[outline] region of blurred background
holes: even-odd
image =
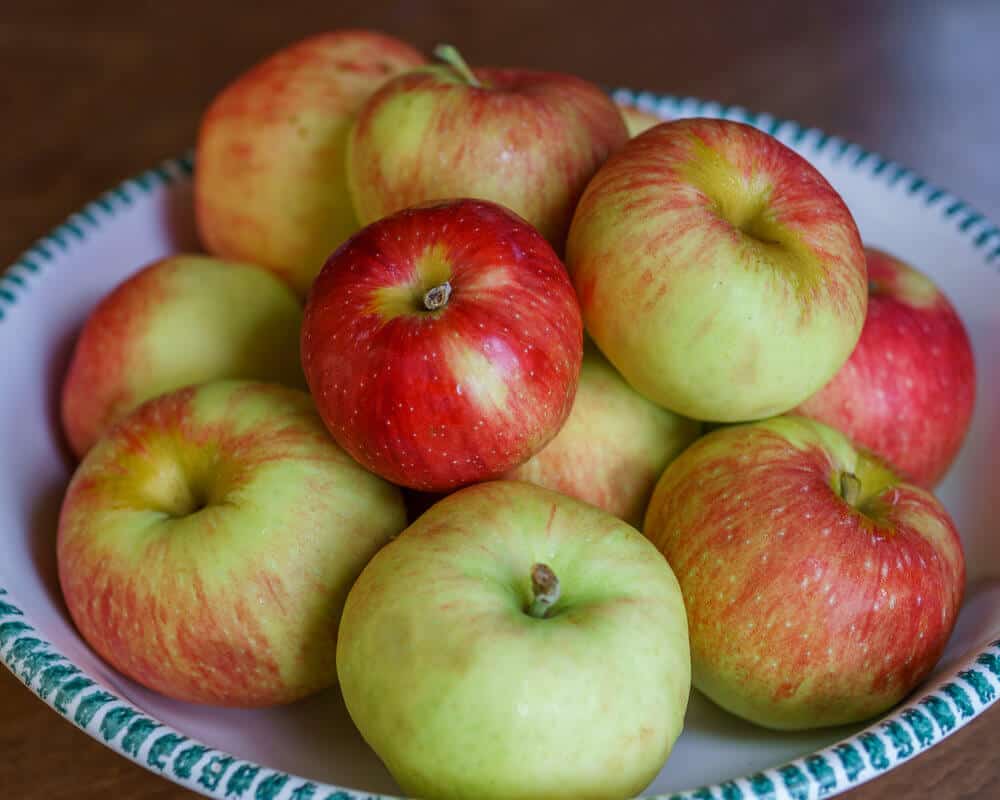
[[[796,2],[791,0],[668,2],[661,0],[576,0],[572,2],[451,2],[428,0],[368,0],[252,2],[230,0],[14,2],[7,0],[0,11],[0,93],[5,151],[0,161],[0,196],[5,216],[0,232],[0,263],[7,263],[53,224],[100,191],[193,143],[200,114],[217,90],[264,55],[309,33],[342,26],[377,27],[427,50],[443,40],[458,45],[472,64],[514,65],[573,72],[610,88],[619,86],[714,99],[795,120],[847,138],[911,167],[996,219],[1000,216],[1000,170],[996,162],[1000,140],[1000,4],[997,0]]]
[[[459,46],[472,65],[524,66],[576,73],[602,85],[708,98],[812,125],[902,162],[1000,221],[1000,0],[903,1],[849,0],[833,3],[762,0],[753,3],[584,0],[569,2],[450,2],[427,0],[369,0],[253,2],[232,0],[0,2],[0,106],[4,147],[0,161],[0,262],[4,265],[72,211],[122,179],[192,146],[201,112],[217,91],[263,56],[310,33],[346,26],[379,28],[427,50],[443,40]],[[121,759],[69,726],[0,668],[0,787],[11,797],[194,797]],[[994,797],[1000,787],[1000,768],[986,749],[1000,728],[996,709],[926,755],[851,795],[857,799],[891,796]]]

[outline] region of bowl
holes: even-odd
[[[212,797],[269,800],[368,800],[399,795],[398,787],[352,725],[336,687],[290,707],[251,711],[198,707],[162,697],[135,684],[103,663],[77,635],[59,593],[55,559],[55,538],[60,501],[72,468],[58,425],[58,390],[74,338],[91,307],[113,286],[147,262],[171,253],[199,249],[193,223],[190,158],[181,156],[128,180],[77,212],[27,251],[0,279],[0,349],[7,388],[0,403],[0,661],[59,714],[120,754],[178,783]],[[1000,337],[1000,319],[995,299],[1000,291],[1000,230],[960,200],[906,168],[850,143],[799,124],[710,102],[617,90],[614,99],[663,117],[712,116],[748,122],[772,134],[810,160],[839,191],[854,214],[866,243],[893,252],[929,274],[952,300],[966,323],[978,361],[977,407],[963,451],[937,491],[961,532],[968,562],[968,588],[958,624],[934,673],[913,695],[882,718],[863,725],[803,733],[771,733],[733,717],[693,692],[684,732],[668,762],[645,795],[678,798],[801,798],[833,795],[876,776],[930,748],[993,704],[1000,686],[1000,568],[993,511],[994,455],[1000,448],[1000,359],[991,359],[991,347]]]

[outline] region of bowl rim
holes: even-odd
[[[398,796],[377,794],[315,781],[234,756],[188,736],[149,715],[71,661],[39,632],[6,588],[0,585],[0,661],[27,687],[54,710],[95,739],[138,765],[203,795],[217,798],[250,797],[266,800],[402,800]],[[981,714],[996,701],[1000,687],[1000,643],[998,639],[975,648],[946,675],[855,734],[825,748],[751,774],[684,791],[646,796],[646,800],[673,800],[801,798],[831,796],[860,785],[921,754]],[[955,195],[937,187],[912,170],[849,141],[792,121],[712,101],[618,88],[609,91],[616,102],[666,119],[699,116],[728,119],[756,126],[794,148],[817,155],[831,151],[835,162],[846,161],[849,169],[892,188],[901,185],[910,200],[934,208],[955,227],[987,265],[1000,264],[1000,228]],[[166,191],[174,184],[189,183],[194,169],[191,151],[125,180],[73,214],[33,244],[0,275],[0,325],[9,310],[32,288],[34,277],[145,196]]]

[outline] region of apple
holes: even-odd
[[[589,180],[602,162],[628,139],[624,123],[613,101],[598,87],[574,76],[520,69],[469,69],[453,47],[437,50],[449,63],[418,69],[396,77],[375,92],[360,111],[349,138],[347,168],[353,204],[363,225],[418,203],[452,197],[474,197],[497,202],[515,211],[533,225],[561,252],[574,207]]]
[[[700,423],[679,416],[650,402],[633,390],[590,342],[586,342],[577,390],[571,412],[558,434],[540,451],[523,464],[508,472],[506,478],[528,481],[585,501],[619,517],[635,527],[641,527],[645,510],[655,485],[667,464],[699,436]]]
[[[555,435],[570,412],[582,358],[582,325],[577,301],[564,266],[540,234],[520,218],[496,204],[476,200],[452,200],[397,212],[361,230],[331,256],[313,285],[304,314],[301,349],[305,374],[320,412],[335,440],[364,466],[396,484],[431,492],[498,476],[531,457]]]
[[[664,554],[678,577],[688,613],[694,686],[728,711],[769,728],[795,730],[852,723],[877,715],[899,702],[927,676],[941,655],[957,617],[966,579],[963,552],[953,521],[932,494],[901,479],[874,455],[854,447],[844,435],[813,420],[792,416],[716,430],[698,440],[667,468],[654,491],[643,531]]]
[[[84,639],[114,668],[146,687],[181,700],[226,706],[257,707],[291,702],[336,682],[335,645],[341,611],[351,584],[374,553],[405,526],[405,512],[399,490],[361,468],[330,440],[306,393],[272,384],[225,380],[182,389],[150,400],[111,428],[77,468],[64,499],[59,520],[57,553],[60,583],[71,616]]]
[[[619,103],[618,107],[626,127],[629,137],[633,138],[653,127],[664,122],[664,119],[656,114],[638,107]]]
[[[388,78],[424,63],[423,56],[404,42],[369,30],[341,30],[312,36],[277,52],[236,79],[216,97],[203,116],[197,140],[194,187],[197,224],[204,247],[218,256],[264,264],[304,295],[329,253],[359,227],[348,196],[344,163],[347,133],[354,116],[371,93]]]
[[[766,133],[737,122],[696,118],[663,123],[631,140],[600,169],[586,189],[574,216],[567,246],[567,263],[580,299],[585,325],[595,342],[631,385],[649,399],[684,416],[707,421],[732,422],[774,415],[790,410],[821,388],[847,360],[861,332],[867,301],[865,259],[856,224],[838,194],[811,164]]]
[[[930,489],[940,480],[956,457],[969,427],[975,399],[976,373],[972,349],[965,327],[953,306],[928,277],[893,256],[872,248],[866,249],[870,303],[861,336],[849,360],[822,389],[798,407],[796,412],[838,428],[859,444],[880,455],[911,481]]]
[[[81,458],[109,425],[146,400],[185,385],[225,378],[258,379],[305,388],[298,352],[298,339],[302,316],[301,306],[293,292],[269,272],[251,265],[224,261],[205,256],[182,254],[155,261],[124,281],[101,300],[87,319],[76,342],[61,392],[61,414],[64,431],[73,452]]]
[[[634,529],[605,512],[555,492],[521,482],[496,481],[463,488],[436,504],[373,558],[351,590],[345,606],[337,652],[338,675],[346,706],[360,732],[409,797],[493,800],[633,797],[659,772],[681,730],[690,688],[690,660],[684,608],[675,577],[657,550]]]

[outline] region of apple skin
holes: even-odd
[[[653,127],[665,121],[662,117],[634,106],[619,104],[619,110],[625,123],[629,138],[633,138]]]
[[[728,711],[768,728],[793,730],[845,724],[870,718],[894,706],[926,677],[940,657],[955,622],[964,592],[965,566],[960,540],[948,513],[928,491],[902,481],[872,454],[857,450],[841,433],[809,419],[792,416],[716,430],[697,441],[669,466],[655,489],[643,530],[667,558],[679,580],[688,613],[694,686]],[[861,481],[858,499],[852,504],[838,490],[843,472],[851,472]]]
[[[70,447],[77,457],[82,457],[109,425],[147,399],[183,386],[223,378],[257,379],[305,388],[298,351],[298,339],[303,311],[294,293],[271,273],[252,265],[224,261],[200,255],[181,254],[156,261],[125,280],[101,300],[88,317],[77,340],[61,391],[61,418]]]
[[[975,402],[976,371],[971,343],[960,317],[943,293],[922,273],[887,253],[868,247],[869,306],[861,337],[850,358],[829,383],[795,410],[800,414],[819,420],[846,433],[855,442],[877,453],[908,479],[929,489],[939,482],[957,456],[969,427]]]
[[[335,683],[335,644],[341,611],[351,584],[374,553],[405,526],[405,511],[399,490],[361,468],[330,440],[306,393],[272,384],[226,381],[181,389],[148,402],[114,426],[89,453],[74,474],[60,512],[57,552],[60,582],[70,614],[86,641],[113,667],[144,686],[180,700],[224,706],[257,707],[290,702]]]
[[[370,562],[350,592],[344,612],[337,655],[339,681],[351,718],[409,797],[514,800],[632,797],[641,791],[660,770],[680,732],[691,685],[685,613],[675,577],[657,550],[634,529],[603,511],[560,494],[525,483],[500,481],[463,488],[433,506]],[[525,613],[532,597],[530,572],[536,562],[550,566],[559,581],[563,593],[544,619]]]
[[[791,409],[821,388],[847,360],[861,332],[867,301],[865,259],[857,228],[843,201],[817,170],[774,138],[750,126],[728,121],[696,118],[663,123],[632,139],[597,172],[576,209],[567,246],[567,265],[578,293],[588,333],[630,384],[649,399],[684,416],[706,421],[733,422],[775,415]]]
[[[497,477],[539,451],[557,432],[570,412],[582,358],[582,325],[578,304],[564,267],[548,243],[522,219],[496,204],[472,200],[454,200],[400,212],[364,228],[333,254],[313,285],[304,315],[301,350],[306,377],[321,414],[335,440],[364,466],[397,484],[425,491],[440,491],[471,482]],[[429,312],[421,302],[426,292],[447,282],[451,294],[442,308]]]
[[[574,76],[518,69],[475,69],[474,74],[483,87],[471,86],[448,64],[422,68],[394,78],[372,95],[359,114],[348,143],[348,178],[355,209],[363,225],[416,204],[451,197],[474,197],[496,202],[515,211],[539,230],[558,251],[562,251],[573,210],[588,181],[607,157],[626,142],[627,130],[614,102],[598,87]]]
[[[422,55],[407,44],[379,33],[361,30],[342,30],[315,35],[282,49],[240,76],[217,96],[204,114],[198,135],[194,183],[196,218],[202,242],[209,251],[221,257],[260,263],[273,270],[303,296],[330,252],[359,227],[348,194],[345,170],[346,139],[352,120],[370,94],[388,78],[425,63]]]
[[[505,475],[507,479],[527,481],[568,495],[596,506],[639,528],[655,484],[668,464],[700,435],[701,425],[651,403],[631,388],[589,340],[585,346],[579,381],[571,412],[558,434],[537,454]]]

